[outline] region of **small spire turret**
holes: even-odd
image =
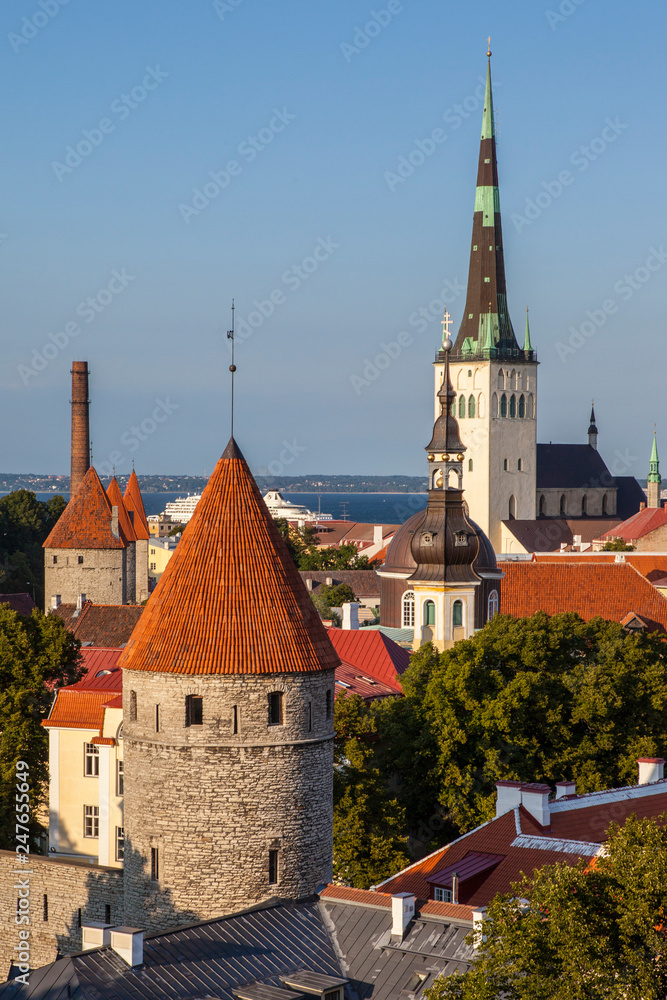
[[[594,401],[592,401],[592,405],[590,418],[590,422],[588,430],[589,445],[597,451],[597,446],[598,430],[596,425],[596,421],[594,409]]]
[[[650,468],[647,480],[647,506],[650,508],[660,508],[662,504],[660,495],[661,491],[661,477],[659,469],[659,461],[656,432],[654,430],[654,435],[650,460]]]
[[[533,351],[530,334],[529,317],[529,309],[527,305],[526,310],[526,325],[525,330],[524,345],[523,349],[526,354]]]

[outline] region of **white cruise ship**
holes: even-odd
[[[302,524],[308,522],[332,521],[332,514],[311,512],[306,506],[294,504],[284,499],[279,490],[271,490],[266,493],[263,498],[270,513],[274,519],[282,518]],[[171,518],[175,522],[185,524],[189,522],[201,497],[200,494],[180,497],[173,501],[167,503],[163,513]]]
[[[274,519],[283,518],[290,521],[297,521],[300,525],[306,522],[329,521],[333,519],[331,514],[315,513],[311,511],[305,506],[294,504],[284,499],[279,490],[269,490],[263,498],[270,513]]]
[[[163,513],[168,516],[174,521],[178,523],[184,524],[188,523],[193,514],[198,502],[201,498],[201,494],[184,497],[180,497],[173,501],[166,504],[165,509]]]

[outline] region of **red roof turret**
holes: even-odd
[[[77,490],[71,498],[66,508],[44,543],[43,548],[108,549],[121,549],[126,547],[125,537],[119,526],[113,532],[112,517],[112,507],[94,467],[90,466]]]
[[[123,497],[125,506],[132,521],[134,530],[137,540],[149,540],[150,534],[144,506],[137,476],[133,468]]]

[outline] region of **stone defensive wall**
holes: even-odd
[[[17,863],[17,854],[2,850],[0,856],[0,982],[7,978],[12,963],[18,965],[19,948],[29,944],[30,968],[36,969],[52,962],[56,957],[81,951],[81,922],[97,921],[118,924],[123,922],[123,869],[109,868],[70,858],[65,861],[48,856],[30,855],[26,864]]]

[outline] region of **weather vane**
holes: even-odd
[[[488,44],[487,57],[491,57],[492,54],[491,49],[491,36],[488,36]]]
[[[232,317],[232,324],[231,328],[227,333],[227,337],[231,342],[232,362],[229,367],[231,374],[231,436],[233,439],[234,431],[234,375],[236,371],[236,366],[234,362],[235,356],[235,304],[233,298],[231,307]]]

